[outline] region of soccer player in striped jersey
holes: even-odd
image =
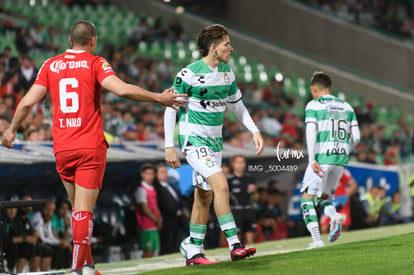
[[[209,208],[214,191],[214,208],[221,229],[226,237],[231,253],[231,260],[238,260],[254,255],[256,248],[246,248],[238,239],[236,225],[229,204],[229,191],[226,177],[221,169],[222,155],[222,130],[225,111],[227,106],[233,111],[238,118],[252,134],[257,150],[257,156],[263,152],[263,140],[260,132],[253,121],[242,101],[242,95],[235,81],[235,76],[227,63],[233,50],[227,31],[222,25],[215,24],[204,28],[198,36],[199,51],[203,58],[181,70],[175,78],[174,89],[176,93],[188,95],[189,101],[187,108],[180,108],[178,113],[179,123],[179,138],[180,146],[185,155],[187,162],[194,168],[193,177],[193,185],[195,186],[194,201],[190,223],[190,242],[186,261],[187,265],[209,264],[217,262],[208,260],[202,253],[201,248],[206,234],[209,215]],[[171,108],[166,108],[164,120],[165,134],[165,158],[168,165],[174,168],[181,166],[178,155],[174,148],[173,134],[176,122],[176,111]]]
[[[329,75],[323,72],[315,72],[311,79],[311,92],[313,100],[308,103],[305,110],[306,138],[309,162],[305,173],[301,190],[302,195],[301,204],[303,216],[306,226],[314,241],[309,246],[309,248],[321,247],[325,245],[321,239],[316,208],[320,205],[325,215],[331,219],[330,225],[329,241],[333,242],[337,240],[341,233],[343,220],[343,216],[337,212],[334,206],[327,199],[329,196],[333,198],[339,181],[348,162],[349,155],[359,142],[360,138],[360,133],[356,116],[352,107],[345,101],[331,95],[332,87],[332,83]]]

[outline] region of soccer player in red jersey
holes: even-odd
[[[87,21],[78,21],[71,27],[70,40],[72,48],[63,53],[44,62],[33,85],[21,101],[18,106],[10,126],[3,135],[3,145],[12,149],[12,142],[20,125],[33,108],[45,95],[49,91],[53,104],[53,129],[54,151],[57,171],[61,178],[72,204],[73,253],[72,274],[101,274],[94,268],[90,245],[93,227],[93,210],[101,186],[105,168],[108,144],[104,136],[101,109],[101,93],[102,87],[117,95],[134,101],[157,102],[165,106],[176,108],[188,101],[170,93],[172,88],[166,90],[160,94],[150,92],[137,86],[125,83],[116,76],[110,65],[104,58],[93,55],[97,42],[97,34],[95,26]]]

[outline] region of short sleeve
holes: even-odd
[[[305,109],[305,124],[310,123],[317,123],[317,112],[313,107],[312,101],[308,103]]]
[[[100,83],[107,77],[115,74],[112,68],[107,60],[101,57],[100,56],[96,62],[94,62],[94,69],[96,77],[99,83]]]
[[[47,74],[48,68],[47,66],[48,60],[44,62],[40,68],[35,81],[34,84],[35,84],[47,87],[48,82],[48,78]]]
[[[138,187],[135,193],[135,197],[136,203],[147,203],[147,194],[145,189],[141,187]]]
[[[178,72],[175,78],[174,83],[174,93],[177,94],[185,94],[189,95],[190,88],[190,84],[188,82],[192,73],[188,68],[184,68],[179,72]]]

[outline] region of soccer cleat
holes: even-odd
[[[340,237],[342,230],[342,225],[344,221],[344,216],[338,213],[337,213],[333,219],[331,220],[330,225],[329,240],[330,242],[334,242]]]
[[[256,253],[256,248],[252,247],[253,248],[246,248],[243,244],[239,243],[233,245],[233,248],[231,252],[231,259],[232,261],[239,260],[252,256]]]
[[[186,262],[186,266],[200,265],[204,265],[211,264],[219,263],[221,261],[212,261],[206,258],[204,254],[201,253],[199,254],[194,255],[191,259],[187,259]]]
[[[88,265],[84,265],[82,269],[82,275],[102,275],[99,271],[95,269],[95,265],[93,264],[86,264]]]
[[[321,240],[317,241],[313,241],[312,243],[310,243],[307,249],[311,249],[320,248],[325,246],[324,242]]]

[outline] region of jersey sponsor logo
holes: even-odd
[[[201,82],[199,83],[203,84],[205,83],[205,76],[204,75],[200,75],[197,80],[199,81],[197,82]]]
[[[338,99],[332,98],[320,98],[319,97],[318,102],[322,104],[327,104],[333,102],[338,102],[342,103],[344,102]]]
[[[183,81],[182,78],[177,76],[175,82],[176,87],[180,87]]]
[[[201,88],[203,89],[200,89],[199,95],[201,96],[205,96],[203,95],[207,94],[208,90],[205,88]]]
[[[73,61],[65,62],[62,60],[56,60],[50,64],[50,69],[52,72],[59,73],[61,69],[62,70],[71,69],[76,69],[83,68],[90,69],[86,60],[77,61]]]
[[[330,113],[344,113],[345,111],[346,110],[342,107],[336,106],[329,105],[331,106],[327,106],[326,111]]]
[[[334,148],[330,149],[327,149],[327,156],[334,155],[346,155],[347,153],[345,149],[346,148]]]
[[[208,106],[213,108],[222,107],[226,106],[226,102],[224,101],[212,101],[202,100],[201,99],[200,104],[205,110],[207,107]]]
[[[231,83],[230,78],[226,72],[224,72],[224,83],[226,84],[230,84]]]

